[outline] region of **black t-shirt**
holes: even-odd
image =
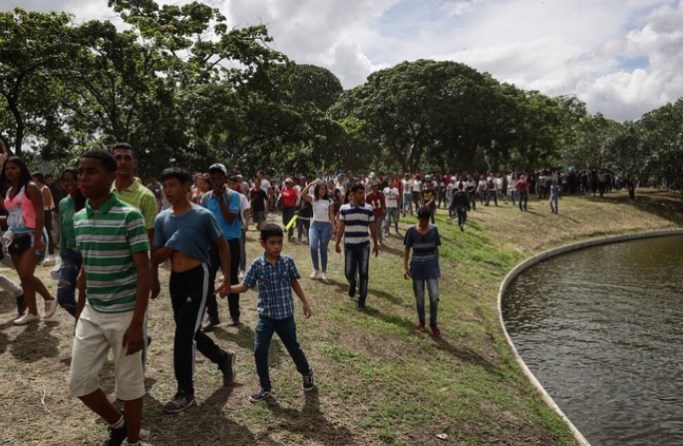
[[[249,193],[252,211],[255,212],[265,212],[265,200],[267,199],[267,195],[265,191],[261,189],[257,190],[250,190]]]

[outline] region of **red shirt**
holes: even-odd
[[[518,192],[527,192],[529,185],[528,181],[524,180],[518,180],[516,184],[516,188]]]
[[[296,206],[298,193],[294,187],[285,187],[282,191],[282,202],[284,207],[292,207]]]
[[[379,191],[371,192],[366,196],[366,202],[372,205],[373,209],[373,213],[375,217],[384,217],[386,208],[384,194]]]

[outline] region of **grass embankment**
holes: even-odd
[[[252,405],[246,398],[258,386],[252,356],[256,293],[242,295],[243,327],[237,328],[220,327],[213,335],[221,345],[237,352],[237,385],[220,389],[220,375],[210,362],[198,355],[196,371],[196,390],[200,405],[174,417],[162,414],[161,406],[175,391],[172,363],[173,324],[167,291],[151,304],[149,330],[154,339],[148,359],[144,427],[146,443],[159,446],[236,444],[253,445],[484,444],[530,445],[574,444],[569,431],[526,382],[507,347],[497,319],[496,293],[503,276],[520,260],[543,249],[594,236],[677,226],[681,223],[680,209],[662,206],[667,196],[652,192],[642,196],[637,204],[629,203],[622,194],[612,194],[604,199],[570,197],[560,200],[560,215],[550,215],[546,202],[531,201],[528,214],[508,205],[476,208],[463,234],[456,225],[445,225],[445,211],[440,210],[437,221],[443,240],[440,321],[442,340],[415,332],[416,319],[411,283],[402,278],[402,239],[393,235],[386,242],[378,259],[371,259],[368,310],[360,313],[349,299],[343,273],[334,272],[342,257],[331,252],[330,284],[309,280],[310,262],[306,245],[286,245],[304,277],[301,282],[312,303],[314,318],[304,320],[297,306],[298,330],[301,343],[315,369],[320,391],[307,396],[302,392],[300,378],[279,340],[271,346],[271,364],[276,403]],[[106,435],[105,426],[68,393],[65,383],[69,365],[73,322],[61,309],[54,320],[25,327],[13,327],[14,302],[5,292],[0,303],[0,445],[59,445],[96,444]],[[113,392],[112,367],[107,363],[101,377],[106,392]],[[260,254],[254,233],[249,233],[249,258]],[[40,267],[40,274],[54,291],[56,284],[47,278],[48,267]],[[221,302],[221,315],[227,320],[227,306]],[[401,233],[413,219],[409,217],[402,222]],[[435,437],[442,433],[449,435],[445,441]],[[14,272],[2,271],[16,281]]]

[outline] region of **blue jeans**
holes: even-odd
[[[486,195],[486,201],[485,205],[489,207],[489,202],[493,199],[496,207],[497,205],[498,207],[498,195],[496,190],[487,190]]]
[[[426,282],[430,299],[430,324],[437,324],[437,318],[439,297],[438,278],[430,278],[428,279],[413,279],[413,289],[415,297],[418,316],[420,323],[424,324],[425,320],[425,282]]]
[[[467,215],[467,208],[463,206],[458,206],[456,209],[457,216],[458,220],[458,225],[461,226],[465,224],[466,223]]]
[[[370,244],[365,242],[364,244],[345,244],[345,276],[353,290],[356,286],[356,276],[358,273],[359,285],[359,298],[358,305],[364,308],[368,289],[369,269]]]
[[[264,316],[259,316],[255,331],[255,339],[254,354],[257,372],[259,379],[261,388],[268,391],[271,391],[271,383],[269,375],[268,358],[269,348],[273,334],[277,333],[294,362],[299,373],[303,375],[310,373],[311,369],[306,357],[297,340],[296,333],[296,327],[293,316],[285,319],[274,319]]]
[[[82,257],[80,253],[71,249],[65,249],[61,254],[62,264],[59,275],[57,294],[57,300],[60,306],[66,310],[70,314],[75,317],[77,305],[75,296],[76,284],[76,280],[82,264]]]
[[[399,215],[399,208],[393,208],[387,207],[386,211],[387,211],[384,229],[387,236],[389,235],[392,221],[392,219],[394,224],[396,233],[398,233]]]
[[[529,193],[525,191],[521,192],[522,191],[518,192],[519,198],[518,205],[519,203],[519,209],[525,211],[527,210],[528,194]]]
[[[411,192],[407,192],[405,191],[404,190],[402,204],[403,202],[402,212],[404,217],[406,216],[406,212],[409,210],[411,215],[413,214],[412,201],[412,199]]]
[[[313,221],[310,226],[309,231],[309,244],[313,268],[318,271],[327,272],[328,256],[328,246],[331,235],[331,231],[332,227],[330,222],[323,222]],[[321,269],[318,267],[320,266],[318,257],[320,257]]]

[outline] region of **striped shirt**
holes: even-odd
[[[149,243],[145,228],[145,222],[140,211],[121,201],[112,193],[106,202],[96,210],[90,207],[90,200],[86,201],[86,207],[73,216],[77,249],[81,252],[86,276],[86,289],[87,301],[95,311],[103,313],[118,313],[131,311],[135,308],[137,277],[137,273],[133,258],[134,254],[149,250]]]
[[[373,212],[373,208],[370,204],[363,202],[357,207],[352,200],[340,208],[340,220],[345,224],[344,233],[344,243],[350,245],[357,245],[369,243],[370,239],[369,228],[369,223],[374,223],[375,219]]]

